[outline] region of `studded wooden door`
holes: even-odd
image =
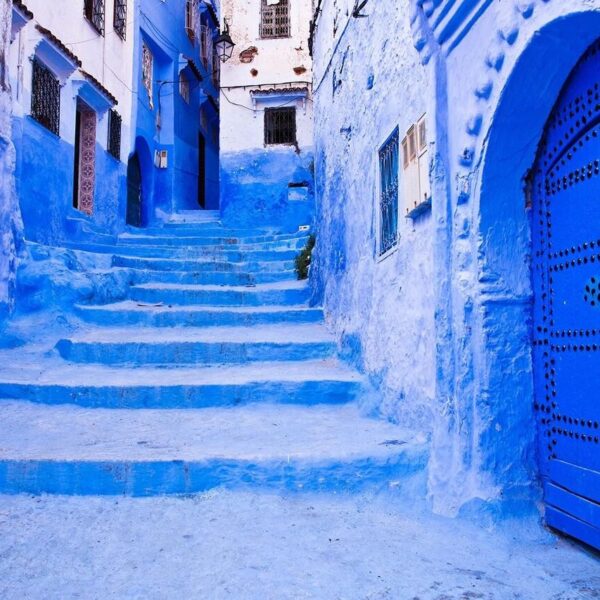
[[[543,481],[546,520],[549,525],[600,549],[600,46],[597,42],[582,58],[564,87],[547,125],[535,166],[532,192],[534,319],[534,348],[535,406],[538,418],[540,468]]]

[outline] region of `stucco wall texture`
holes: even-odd
[[[415,0],[408,2],[368,2],[361,11],[364,18],[351,16],[355,3],[344,0],[322,0],[314,40],[315,102],[315,159],[318,237],[313,273],[316,299],[323,298],[326,312],[347,353],[381,388],[370,402],[383,416],[430,431],[433,449],[429,465],[429,493],[435,510],[445,514],[501,508],[519,512],[539,497],[531,349],[530,216],[525,204],[524,179],[534,162],[543,129],[564,82],[584,51],[599,36],[600,0],[530,0],[462,2]],[[397,124],[401,136],[425,112],[427,120],[432,210],[413,223],[400,219],[398,249],[381,262],[376,257],[377,150]]]
[[[16,242],[19,238],[21,229],[20,218],[14,187],[15,150],[11,140],[11,99],[7,68],[7,55],[10,39],[12,2],[8,0],[0,0],[0,236],[0,319],[4,318],[12,308],[14,301],[15,273],[16,265]]]

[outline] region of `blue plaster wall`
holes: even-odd
[[[323,299],[329,320],[349,358],[368,373],[378,389],[369,402],[383,416],[430,430],[432,439],[429,467],[429,493],[435,511],[451,515],[531,511],[539,497],[531,353],[530,225],[523,190],[523,177],[533,164],[546,119],[571,68],[599,32],[600,1],[501,2],[463,3],[451,22],[438,18],[453,4],[448,0],[438,2],[378,3],[366,19],[342,20],[336,39],[331,39],[332,24],[343,12],[339,0],[324,0],[315,41],[315,140],[318,241],[313,269],[315,297]],[[433,212],[411,228],[401,225],[399,250],[379,264],[374,258],[375,231],[372,208],[375,195],[374,152],[397,123],[403,132],[421,106],[428,114]]]
[[[12,4],[9,0],[0,0],[0,7],[0,230],[1,234],[0,243],[0,323],[9,315],[14,306],[16,277],[16,258],[22,235],[21,221],[14,186],[15,152],[11,137],[11,99],[8,74],[6,70],[6,55],[8,51]]]
[[[221,155],[221,211],[223,222],[230,226],[243,227],[272,227],[288,232],[296,231],[300,225],[312,225],[314,220],[313,154],[309,151],[297,152],[290,147],[260,149],[226,153]],[[300,192],[297,199],[293,199],[298,188],[289,188],[290,184],[306,184],[305,193]]]
[[[126,167],[124,163],[115,159],[100,145],[96,144],[96,178],[93,215],[88,216],[73,208],[73,180],[74,146],[45,128],[29,116],[12,119],[12,136],[17,150],[16,185],[25,231],[25,237],[29,240],[54,245],[78,236],[78,232],[69,226],[68,217],[74,217],[105,233],[118,233],[124,226],[126,199]],[[62,103],[63,119],[75,118],[74,108]]]
[[[200,59],[199,42],[192,43],[185,32],[185,2],[164,3],[153,0],[137,0],[136,5],[139,26],[136,32],[134,70],[134,90],[138,99],[134,109],[136,138],[144,140],[153,163],[155,150],[168,150],[168,169],[158,169],[146,159],[142,159],[142,189],[144,225],[156,220],[158,214],[198,208],[198,179],[199,167],[198,134],[203,131],[207,143],[207,178],[211,183],[206,188],[206,209],[217,209],[219,200],[218,165],[213,158],[218,155],[218,107],[209,101],[209,96],[218,102],[218,93],[211,81],[211,68],[206,70]],[[149,47],[154,57],[154,78],[152,107],[142,81],[141,57],[143,42]],[[191,69],[184,69],[190,84],[191,98],[188,105],[179,94],[180,60],[182,56],[192,59],[202,74],[202,82],[198,81]],[[212,136],[201,128],[200,121],[201,106],[208,116],[208,122],[217,127],[217,134]],[[205,12],[205,22],[213,24]],[[157,124],[160,105],[160,128]]]
[[[367,19],[352,19],[340,13],[336,2],[324,2],[315,42],[315,161],[317,208],[317,244],[312,271],[315,300],[323,301],[328,321],[337,333],[345,357],[367,373],[378,391],[369,401],[369,407],[384,417],[427,431],[432,428],[432,411],[435,392],[435,351],[433,253],[434,224],[429,213],[414,223],[401,217],[399,225],[400,240],[397,249],[381,261],[376,252],[377,210],[377,151],[398,125],[402,136],[430,107],[431,89],[427,74],[413,45],[408,14],[402,3],[379,3]],[[337,39],[331,39],[334,18],[339,23]]]

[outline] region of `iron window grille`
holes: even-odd
[[[142,52],[142,79],[144,87],[148,94],[150,106],[153,109],[153,55],[149,48],[143,43]]]
[[[266,0],[261,0],[261,12],[260,35],[263,38],[283,38],[290,37],[291,33],[289,0],[280,0],[275,4]]]
[[[114,0],[114,12],[113,25],[114,29],[117,34],[122,40],[126,40],[127,18],[127,0]]]
[[[379,150],[379,175],[380,179],[379,200],[379,219],[380,227],[379,256],[383,255],[396,246],[398,241],[398,211],[399,189],[399,129],[397,128]]]
[[[179,91],[181,96],[184,101],[188,104],[190,103],[190,82],[188,78],[184,72],[181,72],[179,76]]]
[[[108,152],[119,161],[121,157],[121,142],[122,118],[117,111],[113,110],[109,110],[108,137]]]
[[[105,31],[104,27],[105,21],[105,0],[84,0],[84,16],[101,35],[104,35]]]
[[[203,66],[208,69],[212,62],[214,49],[213,44],[213,38],[211,29],[209,25],[203,24],[200,31],[200,56]]]
[[[57,77],[44,65],[39,60],[33,60],[33,66],[32,89],[32,103],[31,114],[33,118],[54,134],[59,135],[60,123],[60,83]]]
[[[196,38],[196,30],[197,0],[186,0],[185,23],[186,34],[192,43],[194,43]]]
[[[265,111],[265,145],[287,144],[294,145],[297,143],[296,130],[296,108],[267,108]]]

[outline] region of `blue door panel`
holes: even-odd
[[[537,413],[539,459],[546,505],[546,519],[549,525],[600,549],[600,46],[598,42],[583,57],[564,87],[547,125],[533,172],[532,191],[532,280],[534,296],[533,319],[533,347],[535,403]]]

